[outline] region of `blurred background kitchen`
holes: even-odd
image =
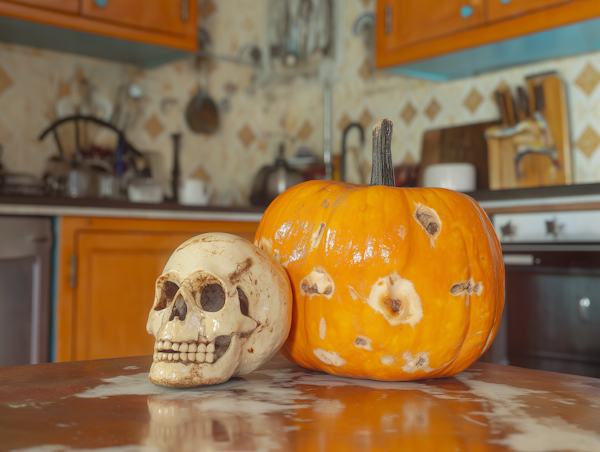
[[[252,239],[264,208],[283,189],[308,179],[329,178],[362,184],[370,182],[371,127],[384,116],[394,121],[393,155],[397,186],[440,186],[470,193],[488,212],[503,243],[507,272],[507,315],[487,361],[600,377],[600,184],[600,3],[590,0],[311,0],[0,0],[0,294],[0,339],[21,345],[0,354],[0,365],[148,354],[153,344],[144,327],[154,292],[154,282],[172,250],[191,235],[216,229]]]

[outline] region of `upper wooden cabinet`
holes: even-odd
[[[79,0],[8,0],[11,2],[26,5],[47,9],[61,11],[70,13],[74,14],[78,14],[79,10]]]
[[[441,2],[437,0],[421,0],[417,1],[384,1],[384,27],[386,38],[386,48],[396,48],[448,35],[457,31],[480,25],[484,22],[484,9],[481,0],[445,0]]]
[[[130,27],[138,28],[179,35],[185,34],[187,24],[190,20],[190,0],[149,1],[145,0],[129,0],[125,1],[119,0],[81,0],[81,12],[83,16],[124,25]]]
[[[486,0],[487,12],[487,19],[490,21],[494,21],[501,20],[517,16],[552,7],[560,4],[567,3],[572,0],[490,0]]]
[[[593,51],[600,50],[600,2],[596,0],[417,0],[378,0],[376,15],[376,66],[401,74],[437,80],[446,80],[473,75],[506,67]]]
[[[155,66],[190,54],[198,50],[197,33],[197,0],[0,0],[0,40],[13,43],[75,53],[120,61],[143,66]]]

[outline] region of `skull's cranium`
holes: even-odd
[[[234,376],[250,373],[272,357],[285,341],[290,330],[292,303],[291,288],[286,274],[282,267],[265,252],[244,239],[226,233],[209,233],[197,236],[180,245],[171,256],[161,276],[157,279],[155,300],[147,323],[147,331],[155,336],[154,359],[148,378],[155,384],[173,387],[189,387],[221,383]]]

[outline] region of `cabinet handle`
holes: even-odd
[[[182,22],[187,22],[189,18],[189,0],[181,0],[181,18]]]
[[[500,0],[500,3],[505,4],[507,4],[511,2],[513,0]]]
[[[384,30],[386,35],[390,35],[392,30],[392,9],[391,5],[386,5],[384,11]]]
[[[95,7],[96,6],[100,8],[104,8],[107,7],[108,3],[108,0],[94,0]]]
[[[472,6],[468,5],[462,5],[460,9],[460,14],[462,18],[468,18],[473,15],[474,9]]]

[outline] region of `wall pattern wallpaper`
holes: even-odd
[[[269,78],[254,68],[214,59],[200,75],[192,58],[149,69],[74,55],[0,43],[0,144],[5,149],[1,160],[7,170],[41,175],[47,158],[57,152],[53,140],[37,141],[38,134],[57,117],[57,104],[69,97],[75,103],[81,99],[81,82],[87,83],[98,96],[114,102],[121,86],[136,82],[142,89],[142,96],[130,106],[131,114],[127,130],[128,139],[140,150],[156,152],[164,164],[163,180],[168,181],[172,156],[171,133],[182,132],[182,168],[184,175],[209,179],[216,189],[211,204],[247,205],[253,177],[260,167],[273,161],[280,141],[287,140],[287,155],[292,156],[301,145],[321,154],[323,146],[323,85],[316,74]],[[507,85],[513,88],[524,83],[524,76],[556,70],[565,83],[569,108],[574,176],[575,183],[600,182],[600,52],[544,62],[450,82],[433,82],[392,75],[374,69],[372,51],[365,43],[365,37],[352,33],[353,22],[361,14],[375,9],[375,0],[348,0],[336,3],[341,38],[332,71],[333,153],[340,153],[341,132],[349,122],[361,122],[367,133],[366,147],[360,148],[357,134],[348,139],[353,151],[348,170],[350,181],[360,182],[359,164],[368,169],[370,162],[370,128],[384,116],[394,121],[393,155],[395,164],[419,161],[424,130],[492,120],[500,117],[492,95],[498,86]],[[264,45],[267,0],[200,0],[200,22],[212,37],[211,52],[234,56],[246,45]],[[209,92],[222,107],[220,131],[212,135],[192,134],[185,121],[183,111],[205,77]],[[94,136],[100,144],[110,137]]]

